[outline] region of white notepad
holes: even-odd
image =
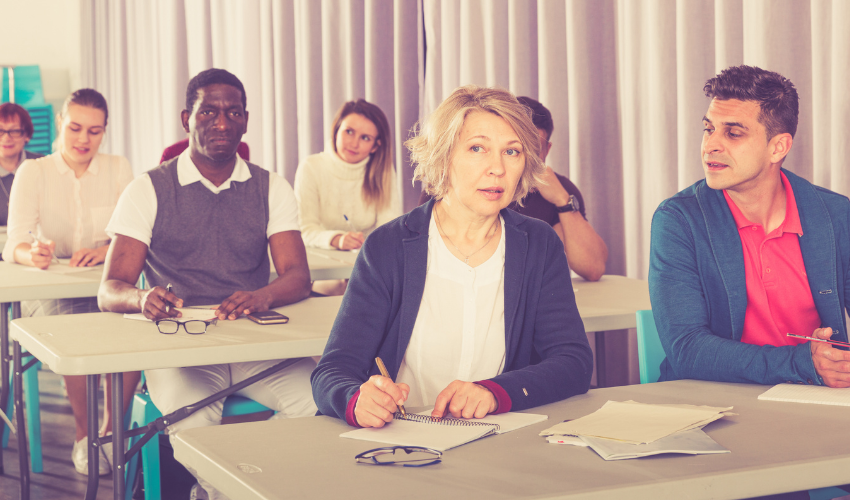
[[[496,415],[489,415],[483,419],[456,419],[452,418],[432,419],[429,411],[418,414],[408,414],[407,420],[397,413],[393,421],[380,428],[366,428],[345,432],[340,437],[404,446],[419,446],[444,451],[490,435],[506,433],[547,419],[547,415],[516,413],[508,413]]]
[[[850,406],[850,388],[832,388],[824,386],[819,386],[796,384],[780,384],[775,386],[758,396],[759,400],[790,402],[831,405]]]

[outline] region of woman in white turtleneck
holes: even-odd
[[[343,104],[333,120],[331,147],[321,153],[309,156],[300,164],[296,173],[294,187],[299,209],[302,237],[306,246],[329,249],[358,250],[368,234],[376,228],[402,214],[400,200],[396,189],[388,122],[380,108],[361,99]]]

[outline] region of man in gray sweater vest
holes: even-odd
[[[238,78],[224,70],[210,69],[195,76],[187,86],[186,109],[181,112],[183,127],[189,134],[189,148],[177,157],[135,179],[122,194],[106,232],[112,237],[98,298],[100,310],[128,313],[142,312],[151,320],[180,317],[173,307],[220,303],[215,313],[219,320],[233,320],[242,315],[292,303],[306,298],[310,291],[309,271],[298,223],[297,208],[292,188],[285,179],[238,158],[236,151],[248,122],[245,91]],[[195,402],[280,362],[270,361],[146,371],[146,377],[152,400],[164,415]],[[279,412],[277,416],[294,417],[316,414],[308,378],[316,362],[307,358],[239,392]],[[223,404],[218,402],[169,427],[171,436],[183,429],[220,423]],[[150,291],[134,287],[143,268]],[[279,277],[271,283],[268,247]],[[202,480],[198,480],[212,499],[222,497]],[[166,290],[166,284],[174,284],[171,291]]]

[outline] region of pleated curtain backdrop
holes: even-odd
[[[249,116],[248,132],[243,139],[251,148],[251,161],[292,181],[299,161],[324,149],[335,112],[346,100],[363,98],[380,106],[387,115],[391,129],[399,183],[406,199],[418,199],[418,191],[411,184],[412,173],[402,146],[419,115],[421,8],[416,0],[150,0],[83,0],[83,83],[104,93],[110,106],[110,122],[103,150],[127,156],[137,175],[157,166],[163,148],[186,137],[180,122],[180,112],[185,106],[185,87],[192,76],[209,67],[225,68],[238,76],[245,86]]]
[[[155,166],[163,147],[185,137],[179,122],[187,79],[207,67],[223,67],[239,75],[246,85],[250,118],[247,140],[255,162],[292,180],[299,160],[323,149],[333,113],[344,100],[363,96],[386,111],[395,135],[396,164],[407,210],[415,206],[418,195],[402,144],[416,120],[428,114],[457,86],[467,84],[498,86],[541,100],[555,115],[554,145],[548,163],[580,186],[588,207],[588,218],[609,246],[608,273],[646,278],[651,216],[660,201],[703,177],[699,157],[703,115],[709,103],[701,91],[705,81],[729,65],[750,64],[780,72],[795,82],[800,94],[800,124],[786,167],[824,187],[850,195],[850,154],[845,136],[850,128],[850,2],[837,0],[186,0],[84,0],[84,82],[104,92],[112,108],[106,149],[129,157],[137,174]]]

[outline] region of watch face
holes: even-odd
[[[580,204],[577,197],[575,195],[571,195],[568,203],[561,207],[556,207],[556,211],[559,213],[564,213],[576,211],[580,211]]]

